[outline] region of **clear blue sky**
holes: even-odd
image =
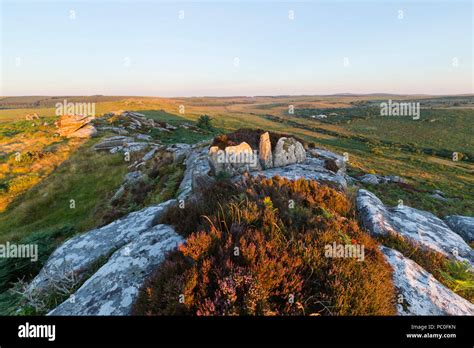
[[[418,1],[313,1],[301,2],[261,1],[197,1],[193,2],[163,1],[17,1],[1,0],[1,40],[2,58],[1,95],[142,95],[165,96],[315,94],[378,92],[442,94],[473,93],[473,6],[470,0]],[[289,19],[289,10],[294,10],[294,20]],[[399,20],[399,10],[404,10],[404,18]],[[70,10],[75,11],[75,19],[70,18]],[[179,18],[180,11],[184,11],[184,19]],[[345,56],[350,64],[344,67]],[[454,57],[459,66],[453,66]]]

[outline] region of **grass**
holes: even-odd
[[[182,165],[152,160],[154,166],[145,172],[151,175],[147,191],[143,192],[137,187],[133,189],[136,194],[131,195],[122,205],[119,212],[110,213],[118,207],[111,207],[110,198],[122,183],[130,163],[139,158],[143,153],[133,153],[130,162],[124,161],[123,155],[92,150],[93,145],[109,134],[104,134],[100,137],[91,139],[85,142],[72,139],[59,139],[50,135],[53,130],[47,129],[38,134],[38,129],[22,121],[0,125],[0,130],[15,128],[18,132],[6,139],[8,141],[13,136],[26,136],[35,140],[31,142],[29,149],[36,149],[23,154],[20,161],[7,156],[3,165],[10,170],[4,172],[4,189],[12,198],[6,208],[0,215],[0,243],[8,241],[24,244],[38,244],[40,259],[35,263],[22,259],[10,259],[0,260],[0,313],[13,314],[19,303],[19,298],[6,290],[20,278],[28,282],[35,276],[52,251],[62,242],[73,235],[112,221],[107,216],[116,218],[146,205],[158,203],[174,197],[183,175]],[[48,301],[55,305],[62,300],[56,296],[52,296]],[[52,161],[54,153],[62,153],[61,161]],[[33,183],[24,179],[31,177],[37,178]],[[26,308],[24,314],[33,313]],[[70,206],[73,199],[75,206]]]
[[[452,152],[470,153],[474,154],[474,145],[471,130],[468,125],[472,123],[472,119],[474,116],[474,111],[453,109],[449,110],[439,109],[421,109],[421,116],[419,121],[415,121],[408,117],[388,117],[386,118],[378,116],[355,120],[345,127],[353,132],[369,136],[376,139],[381,139],[403,143],[411,143],[415,146],[422,147],[427,147],[437,149],[446,149]]]
[[[90,140],[50,175],[12,203],[8,207],[0,216],[0,242],[18,240],[29,233],[47,228],[59,228],[65,225],[74,225],[78,231],[83,231],[94,226],[93,211],[98,202],[119,186],[127,170],[128,164],[120,154],[106,156],[91,149],[91,147],[98,139]],[[71,208],[71,200],[75,201],[75,208]]]
[[[36,244],[38,249],[38,260],[35,262],[31,262],[30,259],[18,258],[0,259],[0,315],[16,315],[22,313],[17,313],[17,309],[20,307],[21,297],[10,292],[9,289],[19,280],[27,282],[31,280],[40,270],[50,255],[55,249],[58,246],[68,238],[72,236],[76,231],[73,226],[66,225],[56,229],[47,229],[31,233],[18,241],[19,244]]]

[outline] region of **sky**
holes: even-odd
[[[1,0],[1,56],[0,95],[65,95],[192,96],[234,96],[356,93],[439,94],[473,93],[473,6],[471,0],[411,1],[263,1],[129,1],[125,0],[65,1],[43,1]]]

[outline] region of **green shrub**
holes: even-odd
[[[214,128],[212,124],[212,119],[210,116],[206,115],[201,115],[198,119],[196,126],[203,129],[212,131]]]

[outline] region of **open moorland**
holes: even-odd
[[[310,148],[323,148],[347,157],[347,174],[356,178],[368,174],[403,177],[403,182],[390,182],[383,185],[368,181],[358,182],[359,187],[373,192],[386,204],[392,206],[401,204],[429,212],[440,218],[450,215],[474,216],[474,96],[406,96],[376,94],[370,95],[223,97],[174,98],[101,96],[79,97],[0,97],[0,242],[38,243],[40,262],[34,265],[22,260],[0,260],[0,311],[5,314],[37,314],[30,306],[18,311],[18,297],[9,293],[17,279],[32,280],[57,246],[71,237],[109,223],[134,211],[175,198],[185,170],[184,165],[164,159],[146,166],[147,179],[117,198],[117,193],[132,164],[139,162],[146,151],[136,151],[125,161],[121,152],[105,154],[95,149],[103,140],[117,135],[113,130],[125,122],[117,116],[126,111],[135,111],[161,125],[165,130],[148,129],[142,136],[158,145],[193,144],[244,128],[258,129],[291,135],[307,143]],[[89,138],[62,137],[57,134],[56,103],[68,102],[95,103],[95,127],[102,129],[97,135]],[[385,268],[378,280],[383,285],[377,290],[365,284],[365,290],[374,293],[373,311],[367,314],[393,314],[395,310],[390,302],[394,296]],[[153,303],[142,295],[135,311],[138,315],[152,312],[187,313],[206,310],[205,299],[198,299],[186,309]],[[420,102],[420,119],[402,116],[380,116],[380,104],[389,101]],[[361,297],[360,303],[352,308],[341,306],[337,314],[364,314],[362,294],[342,294],[336,286],[332,291],[338,292],[342,302]],[[287,255],[299,277],[310,277],[306,270],[300,274],[296,265],[306,256],[298,249]],[[169,270],[188,269],[181,256],[172,254]],[[353,219],[349,208],[342,208],[335,205],[333,214]],[[294,291],[308,297],[313,288],[293,283]],[[149,282],[161,288],[166,268]],[[358,228],[348,228],[348,238],[364,238]],[[316,313],[325,312],[324,305],[313,303],[306,309]],[[276,313],[311,314],[278,306]],[[63,296],[50,299],[49,309],[64,301]],[[269,204],[264,197],[253,197],[256,204]],[[371,267],[376,267],[380,261],[378,253],[370,262]],[[277,255],[284,251],[278,242],[272,251]],[[245,304],[239,303],[239,313],[246,313]],[[195,236],[196,248],[205,248],[200,244],[199,236]],[[383,291],[390,293],[390,298],[381,298]],[[373,239],[365,243],[375,250]],[[273,190],[272,183],[264,183],[269,191]],[[185,254],[193,255],[190,244]],[[190,274],[183,282],[193,282]],[[287,273],[288,281],[284,285],[290,284],[291,273]],[[225,238],[216,228],[218,238]],[[472,293],[463,296],[472,300]],[[349,192],[347,200],[355,199]],[[355,266],[356,272],[364,272]]]

